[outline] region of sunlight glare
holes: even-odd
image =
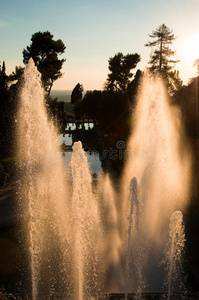
[[[194,34],[189,37],[186,41],[184,45],[184,54],[186,59],[192,63],[196,60],[195,59],[199,58],[199,32],[198,34]]]

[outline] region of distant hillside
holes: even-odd
[[[59,100],[57,101],[71,102],[71,96],[72,90],[51,90],[51,93],[50,94],[52,98],[56,98]],[[86,92],[85,90],[83,93],[83,98]]]
[[[72,91],[70,90],[52,90],[51,93],[51,97],[53,98],[57,98],[59,102],[60,101],[69,102],[71,101],[71,95]]]

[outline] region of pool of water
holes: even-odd
[[[92,151],[85,151],[90,168],[91,175],[92,175],[94,179],[97,179],[100,175],[102,173],[102,169],[101,162],[100,160],[98,151],[94,151],[90,150]],[[70,146],[73,144],[72,133],[68,133],[64,134],[60,134],[59,137],[59,143],[60,145],[64,143],[65,145]],[[63,152],[63,158],[65,162],[66,170],[69,177],[71,177],[70,161],[71,159],[71,151],[66,151],[68,152]],[[66,130],[72,130],[70,131],[76,130],[76,124],[74,123],[69,123],[65,129]],[[91,129],[94,127],[94,123],[84,123],[84,129],[87,130]],[[78,127],[78,129],[83,129],[81,123]]]

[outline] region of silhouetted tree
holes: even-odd
[[[179,62],[176,60],[169,60],[170,56],[174,55],[175,51],[172,51],[169,47],[176,38],[174,36],[173,31],[168,28],[165,24],[161,24],[156,30],[152,32],[153,33],[148,36],[156,40],[146,43],[145,46],[150,47],[156,47],[152,54],[151,55],[151,59],[148,63],[152,66],[148,69],[154,73],[163,73],[168,72],[173,68],[168,64]]]
[[[3,62],[2,67],[2,69],[0,65],[0,158],[3,158],[12,155],[13,143],[14,140],[13,135],[14,116],[15,110],[15,104],[10,97],[10,92],[8,88],[8,76],[6,75],[6,71],[5,62]]]
[[[104,89],[108,91],[126,91],[127,88],[133,75],[130,71],[135,68],[137,64],[140,60],[140,55],[136,53],[134,54],[130,54],[124,55],[120,52],[113,57],[109,58],[109,67],[108,67],[110,72],[108,75],[108,77],[104,86]]]
[[[71,103],[73,104],[77,104],[82,100],[83,92],[83,85],[82,85],[79,83],[78,83],[73,90],[71,96]]]
[[[3,61],[2,68],[0,65],[0,88],[1,90],[5,90],[7,89],[8,75],[7,77],[6,72],[5,61]]]
[[[95,138],[99,140],[100,147],[102,147],[101,152],[105,149],[114,149],[117,153],[117,142],[122,140],[125,143],[128,139],[130,127],[130,104],[127,93],[122,92],[118,91],[117,92],[107,91],[94,91],[86,94],[84,100],[83,98],[82,104],[86,104],[88,111],[89,115],[91,114],[92,118],[96,119],[98,122],[100,130],[98,134]],[[122,151],[125,151],[125,147],[119,150],[121,155],[114,155],[117,157],[109,159],[111,160],[110,165],[105,163],[107,163],[106,159],[102,161],[102,166],[104,170],[108,170],[110,172],[114,170],[119,176],[122,169],[125,155],[122,155]],[[103,154],[100,152],[101,156]]]
[[[64,101],[58,101],[58,98],[54,98],[54,99],[50,96],[46,95],[45,97],[46,105],[47,110],[49,118],[50,118],[57,128],[59,133],[62,133],[64,128],[66,128],[67,118],[64,108]]]
[[[107,133],[116,139],[116,137],[125,138],[125,132],[124,128],[126,123],[127,118],[129,117],[130,109],[130,103],[127,94],[122,92],[100,91],[94,90],[96,91],[87,91],[81,103],[81,111],[83,115],[88,116],[98,121],[103,129],[103,131]]]
[[[16,66],[15,68],[15,72],[14,70],[8,77],[8,80],[11,81],[19,80],[21,76],[23,73],[24,68],[20,66]]]
[[[174,103],[179,105],[181,108],[183,115],[183,119],[185,124],[185,128],[188,136],[190,140],[197,139],[199,140],[199,76],[194,78],[193,78],[187,86],[183,86],[174,94],[173,99]]]
[[[81,107],[81,112],[82,116],[87,116],[94,119],[99,119],[100,109],[101,102],[102,96],[102,91],[95,90],[93,91],[87,91],[80,105]]]
[[[134,106],[135,102],[135,101],[139,85],[141,78],[143,74],[143,72],[142,71],[138,69],[133,80],[129,83],[127,90],[127,91],[129,98],[130,101]]]
[[[191,194],[189,203],[187,208],[186,215],[186,229],[189,237],[187,240],[186,250],[187,260],[190,261],[189,272],[191,273],[191,277],[195,279],[189,282],[194,286],[192,288],[196,289],[194,285],[195,285],[195,280],[197,281],[199,278],[198,274],[199,264],[197,257],[199,250],[198,238],[199,236],[199,220],[198,216],[199,210],[199,148],[199,75],[190,81],[187,86],[182,87],[174,94],[173,99],[174,103],[180,106],[182,113],[182,119],[187,135],[183,142],[187,144],[191,147],[190,151],[189,156],[191,156],[192,162],[190,177],[191,181],[191,186],[190,190]],[[183,151],[183,145],[179,152]]]
[[[32,35],[31,42],[30,46],[23,50],[23,61],[26,65],[31,57],[32,57],[41,75],[42,82],[45,89],[49,96],[54,82],[62,76],[61,70],[62,66],[66,59],[58,59],[58,55],[64,54],[66,47],[61,39],[53,40],[53,36],[50,32],[46,31],[47,32],[38,32]]]
[[[169,58],[174,55],[175,51],[171,50],[169,47],[173,42],[176,38],[174,36],[173,31],[164,24],[162,24],[148,36],[155,40],[145,44],[145,46],[150,47],[155,47],[155,48],[150,57],[151,57],[149,64],[151,65],[149,68],[150,72],[154,74],[160,74],[165,81],[168,88],[169,93],[171,94],[180,87],[182,86],[182,82],[179,76],[179,72],[177,71],[172,72],[174,65],[180,60],[173,60]]]
[[[182,87],[183,83],[183,82],[180,77],[179,75],[179,71],[177,70],[173,70],[175,71],[170,71],[165,79],[165,83],[168,89],[169,94],[172,95]]]

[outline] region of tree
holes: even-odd
[[[169,58],[174,55],[175,51],[171,50],[169,47],[173,42],[176,38],[174,36],[173,31],[164,24],[162,24],[148,36],[156,40],[146,43],[145,46],[150,47],[156,47],[150,56],[151,58],[149,62],[150,65],[149,70],[152,74],[159,74],[163,78],[168,89],[169,94],[173,94],[176,90],[182,86],[182,81],[179,76],[179,71],[172,71],[174,65],[180,60],[173,60]]]
[[[8,76],[6,75],[6,71],[5,62],[3,62],[2,66],[2,68],[0,64],[0,158],[4,158],[13,154],[12,151],[14,147],[14,142],[13,144],[14,136],[13,138],[14,128],[15,110],[16,106],[14,101],[13,100],[10,96],[10,91],[8,88]],[[15,95],[16,97],[16,92]]]
[[[14,71],[10,74],[8,78],[10,82],[11,81],[19,80],[23,72],[24,68],[23,68],[20,66],[16,66],[15,69],[15,71]]]
[[[174,104],[176,104],[180,106],[182,112],[183,118],[183,122],[185,126],[186,132],[191,141],[195,140],[193,139],[199,140],[199,120],[198,116],[199,98],[199,76],[192,78],[192,79],[187,86],[182,86],[173,96],[173,100]],[[197,148],[197,152],[198,154],[198,150]]]
[[[179,71],[177,70],[173,70],[175,71],[170,71],[166,79],[166,82],[169,94],[172,95],[182,87],[183,83],[183,82],[180,77],[179,75]]]
[[[143,73],[139,68],[136,72],[136,73],[133,80],[129,83],[127,90],[127,93],[130,101],[132,105],[135,105],[135,102],[137,93],[141,78],[142,78],[143,74]]]
[[[101,113],[100,106],[101,108],[102,91],[96,90],[92,91],[87,91],[86,94],[85,94],[80,106],[81,106],[81,112],[82,116],[83,116],[99,120],[99,116]]]
[[[176,38],[174,36],[173,31],[168,28],[165,24],[161,24],[156,30],[152,32],[153,33],[148,36],[156,40],[146,43],[145,46],[150,47],[157,47],[153,52],[151,55],[151,59],[148,63],[152,66],[148,69],[153,73],[167,74],[173,68],[168,64],[172,63],[176,64],[179,60],[169,60],[170,56],[174,55],[175,51],[172,51],[169,47]]]
[[[46,92],[50,95],[50,92],[54,82],[55,81],[62,76],[61,70],[62,66],[66,59],[58,59],[58,55],[64,54],[66,47],[61,39],[53,40],[53,36],[49,31],[44,32],[40,32],[40,31],[32,35],[31,42],[30,46],[23,50],[23,61],[26,65],[31,57],[32,57],[38,70],[41,74],[41,79]]]
[[[79,83],[78,83],[73,90],[71,96],[71,103],[74,104],[79,104],[77,103],[81,102],[83,94],[83,85],[82,85]]]
[[[6,74],[6,71],[5,62],[4,60],[1,68],[1,64],[0,67],[0,89],[2,90],[6,90],[8,86],[7,87],[8,77]]]
[[[109,72],[108,77],[105,84],[104,89],[108,91],[126,91],[127,87],[130,82],[130,78],[132,78],[133,74],[132,75],[131,70],[135,68],[137,64],[140,60],[140,55],[136,53],[134,54],[130,54],[124,55],[120,52],[113,57],[109,58],[109,68],[110,74]]]

